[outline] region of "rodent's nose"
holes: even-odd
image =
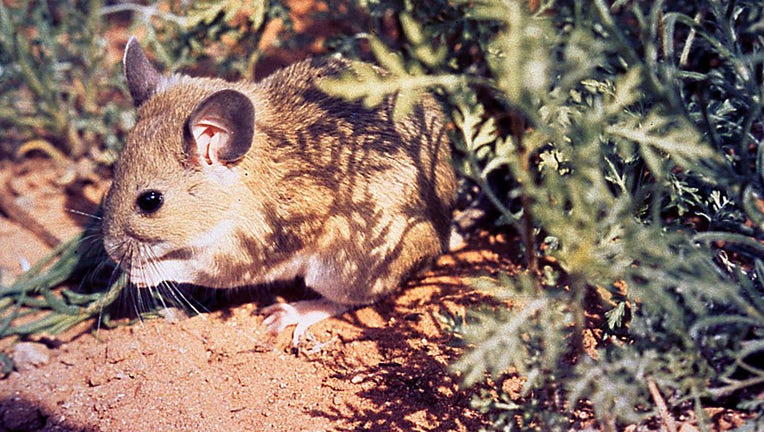
[[[142,219],[142,215],[136,215],[131,206],[127,209],[117,204],[110,203],[107,197],[101,230],[104,240],[116,246],[120,243],[135,241],[146,243],[151,243],[156,241],[151,235],[151,230]]]

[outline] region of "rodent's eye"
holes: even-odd
[[[146,214],[150,214],[155,212],[160,209],[163,204],[164,199],[162,193],[158,191],[154,190],[150,190],[142,193],[137,197],[136,203],[141,212]]]

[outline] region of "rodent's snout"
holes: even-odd
[[[124,216],[120,215],[120,206],[116,201],[117,197],[113,186],[105,200],[103,216],[101,222],[101,233],[104,249],[112,260],[120,265],[124,268],[129,265],[130,255],[130,250],[136,248],[133,244],[135,238],[128,232],[129,221],[126,221]]]
[[[139,287],[154,285],[159,282],[149,284],[142,275],[147,273],[146,269],[150,264],[150,259],[149,246],[143,244],[128,234],[121,225],[112,218],[103,218],[102,235],[104,248],[111,259],[128,275],[130,282]]]
[[[124,234],[119,234],[114,226],[106,216],[102,221],[102,236],[104,249],[113,261],[121,265],[125,262],[126,258],[125,242],[118,239],[125,238]]]

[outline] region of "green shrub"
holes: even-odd
[[[764,370],[757,364],[764,355],[763,247],[762,152],[762,6],[756,2],[616,2],[611,6],[602,1],[543,2],[532,12],[524,1],[429,2],[427,8],[408,3],[396,10],[407,42],[399,53],[387,49],[373,37],[369,42],[379,62],[394,74],[390,77],[370,77],[364,85],[347,86],[343,81],[327,87],[334,93],[374,103],[387,93],[398,92],[399,111],[407,109],[419,88],[434,87],[444,92],[453,108],[463,172],[502,213],[496,223],[523,238],[529,271],[516,277],[477,278],[476,285],[514,303],[510,310],[473,312],[457,330],[470,351],[453,366],[468,385],[483,381],[485,371],[498,379],[512,370],[526,379],[523,399],[511,402],[507,395],[487,396],[474,402],[494,416],[496,429],[568,430],[574,423],[573,408],[589,406],[600,426],[607,430],[671,415],[658,412],[663,400],[674,410],[694,409],[704,430],[710,427],[702,408],[706,404],[732,403],[760,417],[764,404],[755,395],[764,385]],[[593,357],[585,354],[582,337],[588,326],[605,333]],[[587,310],[607,309],[599,321],[587,318]]]
[[[3,143],[5,152],[14,152],[21,143],[33,140],[48,142],[48,147],[57,147],[66,155],[78,158],[86,154],[94,140],[116,149],[121,135],[132,122],[120,114],[124,111],[113,99],[120,75],[110,68],[104,68],[105,42],[99,34],[102,28],[98,11],[99,1],[57,2],[35,2],[0,3],[0,126],[8,133]]]

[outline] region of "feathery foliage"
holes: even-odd
[[[658,397],[677,410],[694,409],[702,429],[710,428],[702,408],[706,402],[734,404],[761,417],[764,406],[756,395],[764,383],[764,293],[762,169],[762,27],[764,6],[755,2],[645,2],[563,1],[533,2],[481,0],[437,2],[439,7],[405,2],[396,9],[407,43],[399,53],[370,38],[371,50],[392,75],[325,85],[333,93],[374,103],[394,91],[404,113],[420,88],[435,87],[444,94],[453,111],[463,172],[501,212],[496,222],[523,237],[529,271],[516,277],[480,278],[475,284],[514,305],[506,311],[473,311],[456,330],[471,350],[453,366],[468,386],[482,381],[486,371],[498,379],[510,371],[525,378],[524,397],[509,404],[507,395],[487,396],[475,403],[494,415],[496,429],[568,430],[574,420],[568,413],[588,400],[599,425],[608,430],[658,417]],[[585,351],[583,337],[586,328],[602,335],[595,350]],[[593,318],[589,311],[603,308],[605,312]]]

